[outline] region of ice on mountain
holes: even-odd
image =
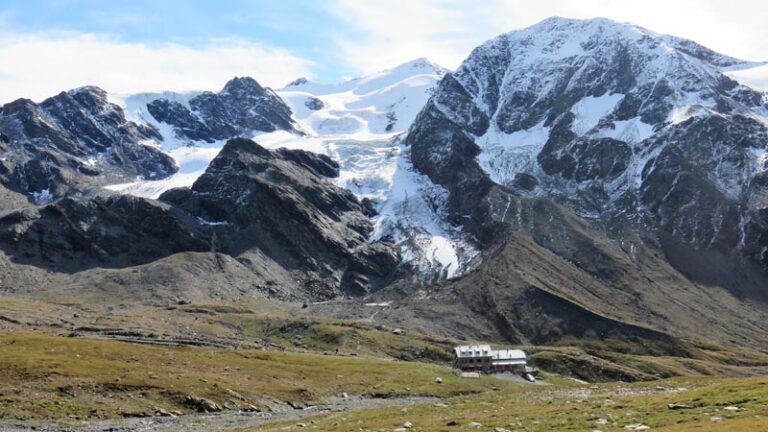
[[[586,133],[598,125],[599,121],[612,112],[625,95],[619,93],[611,94],[607,93],[599,97],[587,96],[572,106],[571,111],[575,116],[571,129],[577,134],[582,135]]]
[[[425,278],[453,277],[466,270],[466,264],[477,252],[461,230],[443,221],[440,207],[444,205],[446,192],[433,185],[428,178],[414,171],[407,151],[396,137],[406,131],[446,71],[424,59],[417,59],[387,71],[337,84],[317,84],[303,78],[276,92],[291,109],[300,129],[306,132],[306,137],[284,131],[257,133],[251,137],[268,149],[282,148],[301,149],[331,156],[340,163],[340,175],[335,181],[361,198],[368,198],[376,203],[378,214],[372,239],[390,237],[398,243],[404,260],[420,270]],[[178,94],[163,93],[138,95],[121,98],[121,104],[132,119],[155,126],[163,136],[162,148],[175,159],[179,167],[177,174],[161,181],[144,181],[108,186],[112,190],[155,199],[169,188],[193,185],[224,144],[224,140],[213,143],[193,142],[178,137],[171,126],[155,121],[147,111],[146,104],[157,98],[163,98],[189,106],[189,100],[200,93]],[[323,104],[307,103],[314,100],[321,100]]]
[[[654,134],[654,126],[643,122],[640,117],[634,117],[628,120],[616,121],[613,122],[613,127],[605,127],[596,132],[594,136],[598,138],[611,138],[633,144],[639,143],[650,137]]]
[[[543,122],[531,128],[507,134],[501,131],[494,125],[482,136],[477,138],[476,142],[481,149],[477,159],[480,165],[493,181],[503,185],[510,185],[518,173],[535,171],[537,164],[536,158],[549,138],[550,128],[545,126]]]

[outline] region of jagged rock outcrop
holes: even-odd
[[[6,254],[19,263],[30,264],[63,272],[74,272],[95,267],[122,268],[148,263],[163,257],[183,251],[205,251],[210,249],[208,235],[201,229],[193,218],[161,202],[126,195],[85,199],[65,198],[40,208],[32,208],[10,214],[0,219],[0,246]]]
[[[158,131],[151,127],[127,121],[121,108],[109,102],[104,91],[96,87],[84,87],[59,94],[38,104],[26,99],[20,99],[3,105],[0,112],[0,183],[9,189],[27,196],[36,203],[43,203],[73,190],[80,190],[110,181],[133,179],[139,176],[150,179],[159,179],[174,173],[176,169],[173,159],[155,147],[144,142],[160,139]]]
[[[263,87],[250,77],[238,77],[229,81],[219,93],[204,92],[189,99],[188,104],[164,98],[158,98],[151,101],[146,106],[149,113],[155,120],[172,126],[178,138],[194,141],[214,142],[256,132],[270,132],[278,130],[298,132],[289,107],[271,89]]]
[[[337,175],[338,165],[327,157],[300,150],[286,150],[270,151],[247,139],[233,139],[228,142],[204,174],[188,189],[174,189],[163,194],[160,199],[185,210],[215,230],[222,251],[233,256],[243,257],[242,261],[258,260],[252,256],[256,250],[293,274],[302,289],[315,297],[328,297],[342,293],[363,294],[382,285],[396,268],[398,257],[393,246],[386,243],[368,243],[373,228],[371,221],[365,216],[363,207],[351,192],[333,185],[326,177]]]

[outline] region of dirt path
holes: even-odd
[[[303,418],[330,412],[344,412],[364,409],[432,403],[436,402],[440,399],[418,397],[383,399],[352,398],[335,398],[324,404],[312,406],[304,409],[267,413],[231,412],[212,414],[195,414],[173,417],[132,418],[120,420],[83,422],[64,425],[40,423],[18,424],[0,424],[0,432],[16,432],[27,431],[50,432],[155,432],[223,432],[235,429],[253,427],[276,422],[299,420]]]

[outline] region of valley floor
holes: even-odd
[[[461,379],[449,368],[451,348],[460,340],[416,331],[392,332],[395,321],[415,311],[399,305],[371,311],[369,306],[359,305],[359,317],[345,319],[311,314],[334,305],[306,306],[262,300],[232,304],[103,304],[89,300],[88,305],[0,296],[0,432],[28,430],[57,431],[254,431],[258,430],[395,431],[410,421],[413,431],[563,431],[690,430],[768,431],[768,354],[737,347],[682,341],[677,356],[650,341],[591,340],[553,346],[527,346],[531,362],[543,370],[539,386],[487,375],[479,379]]]
[[[521,386],[483,394],[451,398],[437,404],[422,404],[407,408],[387,408],[345,413],[326,414],[306,421],[308,430],[325,431],[392,431],[402,427],[408,421],[413,431],[599,431],[717,431],[762,432],[768,430],[768,377],[744,379],[691,378],[662,380],[657,382],[628,385],[619,383],[602,384],[598,386],[557,383],[551,386]],[[270,431],[302,429],[290,421],[258,429]]]
[[[427,363],[384,360],[376,358],[208,348],[145,345],[123,342],[62,337],[26,332],[0,335],[0,431],[13,432],[25,430],[58,431],[261,431],[268,430],[367,431],[462,431],[466,430],[507,431],[642,431],[768,431],[768,377],[739,378],[681,377],[647,382],[591,384],[557,375],[543,374],[540,386],[486,376],[479,379],[461,379],[446,367]],[[206,408],[215,412],[199,413]]]

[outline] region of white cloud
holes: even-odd
[[[250,75],[264,85],[280,87],[296,77],[310,75],[310,62],[282,49],[240,40],[222,40],[212,41],[200,47],[191,47],[172,43],[155,45],[122,42],[108,36],[70,33],[43,33],[24,35],[0,35],[0,101],[5,102],[21,97],[40,100],[64,90],[84,85],[97,85],[111,92],[124,93],[170,90],[176,91],[199,90],[216,90],[234,76]]]
[[[617,0],[490,0],[482,2],[453,0],[421,0],[417,1],[397,0],[336,0],[331,7],[332,12],[351,28],[356,29],[360,37],[350,37],[345,33],[337,38],[340,60],[362,72],[371,72],[422,56],[451,68],[456,68],[474,47],[499,34],[528,26],[551,16],[578,18],[604,17],[634,23],[658,32],[671,34],[691,39],[722,53],[750,60],[768,60],[768,47],[765,43],[768,38],[768,10],[760,0],[733,0],[726,2],[719,0],[647,0],[640,2]]]
[[[476,36],[472,29],[472,16],[467,14],[456,2],[425,0],[393,0],[385,1],[363,0],[337,0],[330,9],[337,17],[348,25],[350,31],[340,32],[335,39],[340,49],[338,53],[344,63],[363,73],[369,73],[391,67],[406,61],[425,56],[433,61],[450,67],[455,66],[465,57],[476,42]]]

